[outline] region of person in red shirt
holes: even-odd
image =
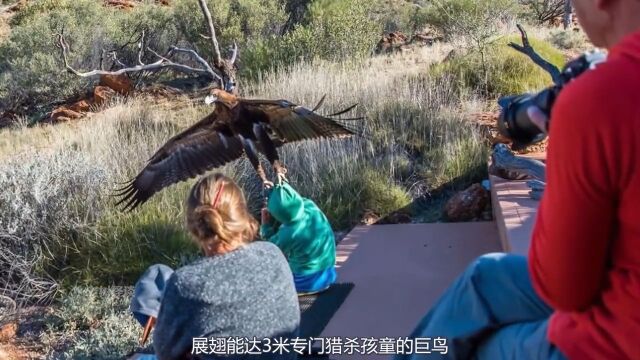
[[[640,359],[640,0],[573,0],[579,21],[594,45],[609,49],[608,61],[581,75],[562,90],[552,110],[549,125],[550,140],[547,152],[547,183],[537,216],[528,257],[501,253],[484,255],[472,263],[421,321],[410,337],[446,338],[448,353],[399,356],[397,358],[513,359]],[[545,129],[547,120],[539,109],[532,108],[527,112],[540,128]]]

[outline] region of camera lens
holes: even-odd
[[[518,150],[542,140],[545,136],[543,131],[538,128],[536,124],[532,122],[527,113],[527,109],[532,106],[538,106],[544,113],[548,113],[552,99],[552,93],[546,90],[536,95],[527,94],[503,98],[498,101],[502,109],[498,121],[498,130],[504,136],[512,140],[513,143],[512,148]]]

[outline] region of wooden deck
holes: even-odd
[[[529,189],[524,180],[513,181],[504,179],[494,176],[490,176],[492,204],[494,216],[498,229],[502,246],[504,251],[527,255],[531,239],[531,235],[537,212],[539,201],[531,199],[529,193]],[[545,154],[533,154],[528,156],[544,162]]]
[[[491,192],[495,221],[491,222],[396,225],[381,225],[356,228],[338,245],[338,282],[356,284],[328,323],[320,337],[361,338],[395,338],[408,336],[442,293],[473,259],[485,253],[503,251],[527,255],[533,226],[539,202],[531,199],[526,181],[510,181],[490,176]],[[331,359],[391,358],[390,356],[352,355],[330,355]],[[544,160],[544,155],[534,154],[535,158]]]
[[[458,276],[473,259],[482,254],[501,250],[497,228],[494,222],[476,222],[472,223],[450,223],[395,225],[380,225],[355,228],[338,246],[338,256],[349,254],[346,262],[344,258],[338,270],[338,281],[355,283],[354,287],[321,334],[322,338],[333,337],[351,338],[371,337],[378,339],[385,337],[395,338],[408,336],[428,310],[451,282]],[[352,359],[371,358],[372,355],[331,355],[332,359],[348,358]]]
[[[537,211],[538,201],[530,199],[529,190],[525,181],[509,181],[491,175],[492,197],[493,211],[503,249],[507,252],[511,252],[524,255],[528,253],[532,230]]]

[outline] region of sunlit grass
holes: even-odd
[[[6,278],[14,282],[0,285],[21,292],[25,300],[37,293],[38,287],[28,287],[34,276],[42,276],[50,286],[65,289],[75,284],[94,285],[131,284],[147,266],[157,262],[177,266],[198,254],[185,229],[183,203],[193,180],[166,188],[133,213],[123,214],[115,207],[112,195],[117,183],[128,180],[142,168],[148,159],[166,140],[210,111],[199,99],[172,108],[140,98],[118,103],[84,120],[69,124],[8,130],[0,133],[0,152],[7,161],[0,172],[0,186],[14,185],[20,192],[5,192],[0,203],[0,223],[14,224],[0,229],[1,248],[17,253],[17,267]],[[292,185],[320,206],[336,230],[347,230],[359,222],[365,212],[373,212],[382,217],[401,209],[418,219],[436,220],[442,204],[441,198],[430,199],[431,192],[448,184],[477,179],[486,160],[486,149],[476,129],[465,122],[463,112],[476,110],[482,104],[469,95],[462,95],[446,81],[429,77],[427,66],[445,55],[447,47],[439,44],[429,56],[412,54],[375,58],[362,63],[328,63],[298,64],[290,69],[264,74],[259,82],[247,84],[243,89],[245,96],[255,98],[282,98],[311,107],[326,93],[327,98],[321,112],[329,113],[359,103],[352,115],[366,117],[365,122],[349,123],[364,135],[344,140],[312,141],[284,146],[280,152]],[[261,183],[247,160],[241,158],[219,170],[235,179],[245,191],[251,210],[257,215],[262,203]],[[421,56],[423,66],[406,66]]]

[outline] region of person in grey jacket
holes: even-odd
[[[193,186],[186,204],[187,228],[206,256],[173,272],[164,266],[154,264],[137,283],[131,309],[138,320],[143,324],[160,304],[153,336],[153,344],[157,358],[161,360],[183,359],[246,358],[295,359],[297,353],[276,351],[272,344],[296,337],[299,329],[300,317],[298,300],[291,271],[284,256],[278,247],[268,242],[256,241],[258,224],[248,210],[241,189],[230,179],[218,173],[201,179]]]

